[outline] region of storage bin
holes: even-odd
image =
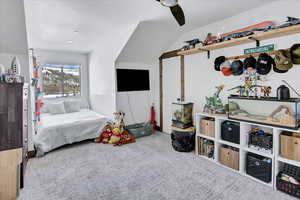
[[[240,144],[240,126],[238,122],[224,121],[221,125],[221,139],[227,141],[238,144]]]
[[[246,173],[251,176],[263,181],[267,183],[271,182],[272,178],[272,160],[269,158],[268,158],[262,156],[251,153],[247,153],[246,164]]]
[[[281,135],[280,138],[281,142],[280,140],[281,155],[282,157],[293,160],[300,161],[300,138],[299,138],[292,136],[292,133],[284,133],[287,135]]]
[[[267,149],[268,150],[272,150],[273,146],[273,136],[272,134],[268,134],[260,135],[254,133],[250,133],[249,136],[249,145],[252,145],[257,146],[261,148]]]
[[[152,135],[154,128],[154,124],[150,123],[139,123],[137,124],[129,125],[124,128],[129,131],[135,138],[139,138],[141,137],[148,136]]]
[[[278,174],[276,178],[276,188],[281,191],[287,194],[291,195],[295,197],[300,198],[300,185],[292,183],[286,180],[281,179],[283,173],[284,174],[285,174],[292,177],[299,182],[300,178],[300,168],[298,167],[286,164],[284,164],[282,169]]]
[[[207,136],[214,137],[215,137],[215,122],[213,118],[204,118],[200,120],[200,133]]]
[[[220,160],[219,158],[220,163],[226,166],[236,170],[239,170],[239,152],[233,148],[229,147],[225,147],[224,146],[220,147]]]

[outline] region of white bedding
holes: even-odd
[[[33,138],[34,144],[37,150],[37,155],[41,156],[45,153],[64,145],[89,139],[93,139],[99,136],[99,133],[106,124],[109,119],[108,117],[99,114],[93,111],[86,109],[84,109],[79,112],[61,114],[53,115],[45,113],[41,117],[42,120],[39,127],[38,132]]]

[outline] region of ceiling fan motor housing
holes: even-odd
[[[164,6],[168,7],[172,7],[178,5],[178,0],[160,0],[160,3]]]

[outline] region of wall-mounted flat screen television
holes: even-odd
[[[137,91],[149,91],[150,89],[150,83],[149,70],[145,70],[125,69],[117,69],[117,90],[118,92]]]

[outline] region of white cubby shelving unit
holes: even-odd
[[[226,116],[216,115],[212,115],[204,113],[197,113],[195,118],[196,132],[196,155],[206,159],[238,173],[258,182],[268,186],[276,190],[276,176],[280,170],[281,163],[285,163],[299,167],[300,167],[300,162],[284,158],[280,156],[280,135],[282,131],[287,131],[300,133],[299,128],[298,130],[288,129],[265,125],[228,119]],[[272,180],[270,183],[266,183],[247,174],[246,171],[246,154],[249,152],[266,157],[272,159]],[[248,134],[252,127],[257,127],[266,131],[273,134],[273,147],[272,152],[256,148],[248,147]],[[226,145],[240,149],[239,150],[239,171],[235,170],[223,165],[219,161],[219,150],[221,145]],[[237,144],[222,140],[221,137],[221,123],[227,120],[240,123],[240,144]],[[210,140],[214,142],[214,158],[209,158],[202,156],[198,154],[198,137],[204,138]],[[207,117],[214,118],[215,122],[215,137],[212,137],[204,135],[200,132],[200,120]]]

